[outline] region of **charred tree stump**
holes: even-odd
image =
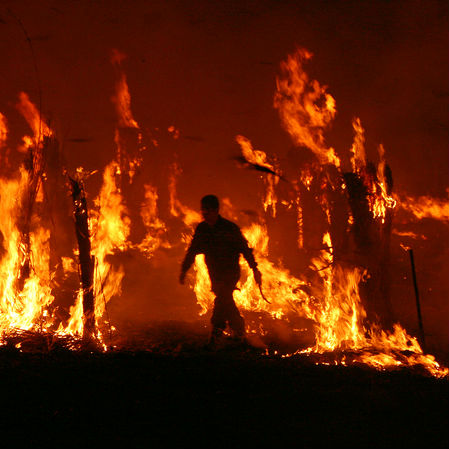
[[[72,196],[74,205],[74,214],[76,234],[78,242],[79,252],[80,275],[83,294],[83,304],[84,324],[83,337],[89,339],[95,335],[95,316],[93,283],[94,265],[94,259],[91,255],[91,245],[88,224],[88,212],[86,199],[83,186],[79,181],[70,178]]]

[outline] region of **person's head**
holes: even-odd
[[[213,225],[215,224],[218,218],[219,212],[219,202],[218,198],[214,195],[205,195],[201,200],[201,212],[204,219],[208,224]]]

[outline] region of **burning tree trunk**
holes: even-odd
[[[80,274],[83,293],[84,334],[83,336],[88,339],[94,335],[95,331],[95,314],[93,285],[94,267],[94,259],[91,255],[91,246],[88,222],[88,212],[86,199],[83,186],[79,181],[70,178],[72,195],[74,206],[74,212],[75,226],[79,249],[79,254]]]
[[[367,270],[368,278],[361,290],[362,297],[369,321],[381,323],[386,329],[393,325],[393,315],[390,298],[390,278],[389,274],[390,244],[392,217],[392,212],[390,208],[385,208],[384,214],[379,217],[374,217],[372,205],[375,198],[381,195],[378,189],[379,184],[374,167],[369,163],[360,173],[349,172],[344,174],[344,180],[347,187],[349,205],[352,213],[353,222],[350,232],[353,238],[354,247],[354,262]],[[387,193],[391,192],[392,184],[391,172],[387,166],[385,170],[389,176],[386,176],[387,184]]]
[[[58,286],[58,291],[54,305],[54,311],[59,320],[64,321],[69,319],[68,309],[74,302],[79,282],[76,272],[64,267],[63,258],[67,260],[72,258],[75,245],[73,233],[64,231],[72,226],[70,201],[67,196],[66,182],[60,148],[58,141],[53,138],[49,145],[43,148],[46,164],[46,174],[44,184],[45,202],[42,215],[47,220],[47,227],[51,229],[50,238],[50,271],[52,275],[52,288]]]
[[[21,235],[20,250],[22,254],[22,259],[18,279],[18,289],[22,290],[26,279],[30,276],[31,264],[30,255],[31,257],[31,243],[30,239],[31,225],[31,221],[37,195],[41,185],[45,167],[43,153],[43,148],[51,144],[51,137],[45,136],[43,141],[39,141],[34,145],[28,148],[27,158],[25,160],[24,165],[28,178],[28,184],[26,189],[22,196],[22,203],[20,208],[22,215],[18,221],[18,225]]]

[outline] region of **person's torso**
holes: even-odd
[[[241,242],[239,229],[234,223],[220,217],[217,222],[213,227],[205,223],[201,229],[201,249],[205,256],[206,263],[209,269],[215,270],[234,271],[239,268],[239,257],[241,250]]]

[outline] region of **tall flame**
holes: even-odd
[[[308,147],[317,157],[320,162],[332,164],[339,167],[340,161],[333,148],[326,145],[323,131],[330,125],[336,114],[336,104],[334,98],[326,92],[326,86],[321,86],[318,81],[309,78],[303,67],[312,57],[312,53],[304,49],[299,49],[293,54],[288,56],[287,60],[281,63],[281,76],[277,78],[274,100],[274,106],[278,111],[283,125],[296,145]]]
[[[126,75],[121,68],[121,63],[127,56],[115,49],[111,53],[111,61],[116,69],[117,73],[116,92],[113,98],[113,101],[116,107],[117,115],[119,119],[119,126],[126,128],[139,128],[139,127],[132,114],[131,109],[131,97],[129,91]]]
[[[50,231],[43,226],[41,220],[34,212],[34,203],[39,192],[44,168],[42,153],[43,139],[52,135],[52,131],[43,121],[37,109],[25,93],[21,93],[17,107],[27,120],[34,133],[34,138],[26,138],[26,143],[32,153],[27,164],[22,165],[13,179],[0,179],[0,231],[3,238],[3,248],[0,266],[0,330],[4,332],[9,328],[24,330],[35,329],[43,331],[49,328],[53,323],[53,318],[47,309],[54,299],[50,285],[51,277],[49,260],[50,256],[49,239]],[[2,120],[2,136],[6,136],[6,121]]]
[[[30,101],[29,97],[26,93],[22,92],[19,95],[19,103],[17,104],[17,108],[27,121],[32,130],[34,134],[35,144],[38,144],[45,137],[51,136],[53,132],[47,124],[43,121],[40,113],[34,104]]]
[[[145,194],[145,199],[141,209],[141,214],[143,222],[147,230],[147,233],[142,242],[137,247],[148,257],[152,257],[157,249],[160,247],[168,248],[170,247],[169,243],[165,241],[165,235],[167,231],[167,228],[164,222],[159,218],[157,202],[158,200],[157,188],[150,184],[144,184]]]
[[[366,165],[366,157],[364,144],[365,144],[364,130],[362,126],[361,122],[359,118],[355,118],[352,123],[354,131],[354,138],[352,146],[350,150],[352,154],[351,159],[352,169],[354,173],[359,173]]]
[[[118,162],[112,161],[105,169],[103,176],[103,185],[98,197],[95,202],[98,208],[98,213],[92,220],[93,235],[92,244],[92,252],[96,259],[95,278],[95,295],[97,299],[95,306],[95,312],[97,319],[103,315],[107,302],[115,295],[121,293],[121,282],[124,276],[124,271],[122,267],[115,269],[110,263],[106,261],[106,257],[112,254],[116,251],[122,251],[126,249],[129,244],[127,238],[130,232],[130,220],[127,215],[127,210],[123,203],[123,199],[119,189],[116,184],[116,176],[118,169]]]
[[[317,293],[322,297],[314,311],[312,308],[311,318],[318,323],[315,346],[313,350],[317,352],[331,351],[343,348],[360,349],[362,345],[364,330],[362,322],[366,315],[361,304],[358,287],[362,274],[359,269],[349,270],[344,270],[341,266],[334,264],[331,239],[328,232],[323,237],[323,243],[325,247],[320,257],[312,260],[312,264],[322,281],[321,292]]]
[[[255,330],[251,322],[246,323],[249,331],[260,330],[265,316],[287,323],[299,317],[307,319],[314,335],[314,342],[304,352],[311,354],[341,353],[341,364],[350,358],[380,369],[395,366],[422,365],[435,376],[449,375],[449,370],[438,365],[433,356],[424,354],[417,340],[411,336],[397,323],[391,332],[369,322],[362,303],[359,288],[366,279],[366,271],[356,266],[345,265],[335,256],[330,231],[322,232],[322,250],[310,262],[309,271],[296,277],[278,261],[274,263],[270,257],[268,227],[262,217],[241,230],[254,250],[263,281],[262,289],[257,285],[251,270],[242,258],[240,262],[242,275],[233,297],[243,313],[257,312],[262,319]],[[0,242],[0,332],[6,333],[14,329],[47,331],[56,323],[51,311],[54,298],[51,286],[49,230],[32,207],[24,208],[32,186],[35,190],[44,177],[44,162],[42,154],[45,139],[53,136],[53,132],[25,93],[20,93],[18,107],[33,131],[33,137],[25,137],[25,147],[32,157],[29,166],[23,165],[12,179],[0,179]],[[111,58],[118,75],[114,100],[118,117],[116,137],[118,157],[104,168],[102,185],[88,219],[92,238],[92,254],[95,259],[94,288],[96,322],[100,323],[110,298],[121,293],[121,283],[125,274],[122,266],[114,267],[109,256],[133,247],[151,258],[160,247],[170,247],[164,238],[168,228],[158,215],[158,190],[149,181],[143,185],[144,200],[140,205],[140,216],[148,234],[140,244],[132,245],[129,239],[131,222],[121,190],[120,176],[126,168],[130,180],[141,158],[130,156],[122,145],[129,130],[132,136],[140,136],[140,129],[131,112],[131,100],[126,77],[121,68],[124,55],[115,50]],[[289,200],[280,203],[297,209],[298,247],[304,246],[303,219],[300,192],[310,193],[315,189],[314,200],[326,215],[328,228],[332,226],[332,198],[328,192],[334,188],[344,190],[344,186],[331,186],[330,175],[326,178],[326,168],[339,174],[340,161],[333,148],[326,145],[324,133],[336,115],[335,100],[318,81],[310,79],[303,67],[313,56],[309,51],[301,49],[281,63],[281,76],[277,79],[274,106],[278,111],[283,125],[296,145],[308,147],[316,156],[320,164],[330,164],[335,167],[318,167],[314,173],[306,167],[292,185]],[[366,188],[370,211],[375,219],[385,217],[388,209],[395,207],[383,145],[379,146],[380,161],[377,170],[367,164],[364,145],[364,132],[360,119],[353,120],[354,142],[350,150],[353,173]],[[177,183],[182,170],[176,162],[171,165],[168,182],[170,214],[185,224],[183,239],[186,244],[195,224],[201,220],[200,214],[182,203],[178,197]],[[406,198],[401,206],[419,217],[430,216],[449,221],[446,201],[423,197],[419,199]],[[211,309],[214,300],[204,258],[200,254],[195,261],[196,282],[193,287],[203,314]],[[263,151],[254,149],[249,139],[240,135],[236,139],[246,160],[260,167],[274,171],[275,166]],[[80,288],[76,301],[70,310],[71,318],[66,325],[61,324],[57,333],[77,335],[83,332],[83,296]],[[278,178],[269,174],[261,208],[275,216],[278,200],[275,189]],[[0,148],[6,146],[7,130],[5,117],[0,114]],[[234,221],[238,215],[229,200],[223,199],[222,211]],[[171,125],[167,131],[177,140],[181,132]],[[72,270],[73,259],[63,259],[64,270]],[[28,254],[29,270],[23,270],[24,253]],[[23,226],[23,209],[29,211],[27,226]],[[24,244],[23,234],[29,237]]]

